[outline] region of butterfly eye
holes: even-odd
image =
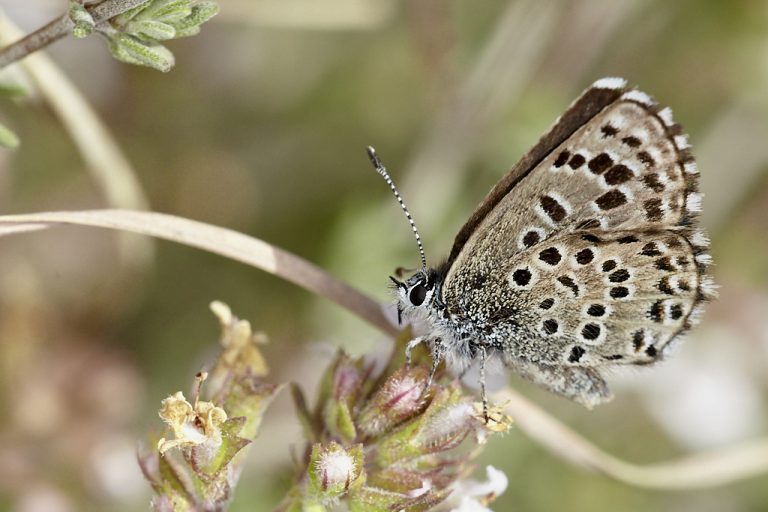
[[[427,292],[427,288],[422,284],[417,284],[410,290],[409,295],[409,299],[412,305],[416,306],[420,306],[424,301],[426,297]]]

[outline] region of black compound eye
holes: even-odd
[[[427,288],[422,284],[417,284],[410,290],[409,295],[409,299],[412,305],[416,306],[420,306],[424,301],[426,297],[427,292]]]

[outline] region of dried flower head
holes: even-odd
[[[263,414],[280,387],[263,380],[267,370],[256,343],[258,336],[252,334],[248,322],[236,319],[227,306],[217,303],[213,307],[223,325],[222,342],[224,349],[216,362],[210,379],[206,381],[208,374],[201,372],[196,377],[196,385],[191,404],[180,391],[163,400],[159,414],[173,433],[173,439],[159,439],[156,451],[144,450],[139,455],[139,466],[154,490],[153,509],[159,511],[226,510],[241,472],[245,450],[257,434]],[[203,381],[208,400],[200,400]]]
[[[212,449],[217,449],[221,442],[221,426],[227,419],[227,413],[220,407],[216,406],[211,402],[199,400],[196,395],[193,405],[188,402],[181,391],[180,391],[162,401],[159,416],[173,431],[174,437],[171,441],[162,437],[158,443],[158,449],[161,454],[175,447],[187,447],[203,445]],[[198,375],[198,395],[200,386],[207,376],[204,372]]]
[[[223,373],[233,370],[241,372],[249,372],[256,376],[265,376],[268,372],[267,365],[258,347],[267,343],[266,336],[260,332],[253,333],[250,321],[240,319],[233,315],[228,305],[218,301],[211,302],[210,308],[220,321],[222,332],[220,338],[220,343],[224,349],[219,358],[216,366],[211,373],[212,379],[216,380]]]

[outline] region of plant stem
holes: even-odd
[[[68,14],[63,14],[46,25],[19,40],[0,49],[0,69],[35,52],[70,34],[74,24]],[[106,21],[122,13],[145,3],[150,0],[106,0],[101,3],[87,8],[97,25]]]
[[[74,24],[66,13],[36,31],[31,33],[20,40],[5,47],[0,51],[0,68],[18,60],[64,37],[69,34]]]

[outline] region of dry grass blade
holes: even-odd
[[[739,445],[715,451],[697,454],[672,461],[647,465],[632,464],[608,454],[560,422],[509,387],[495,395],[494,400],[500,403],[507,403],[506,411],[514,420],[520,429],[555,455],[587,470],[599,472],[615,479],[637,487],[671,490],[698,489],[728,484],[768,472],[768,439],[763,438]]]
[[[79,225],[105,228],[147,235],[195,247],[251,265],[282,278],[336,303],[388,334],[393,335],[397,332],[384,315],[380,305],[374,300],[343,282],[333,277],[315,265],[297,256],[263,241],[232,230],[166,214],[124,210],[92,210],[88,211],[56,212],[0,216],[0,235],[25,231],[27,226],[53,225]]]
[[[46,229],[50,227],[50,225],[46,223],[25,223],[23,224],[16,224],[0,225],[0,236],[7,235],[32,232],[41,230]]]

